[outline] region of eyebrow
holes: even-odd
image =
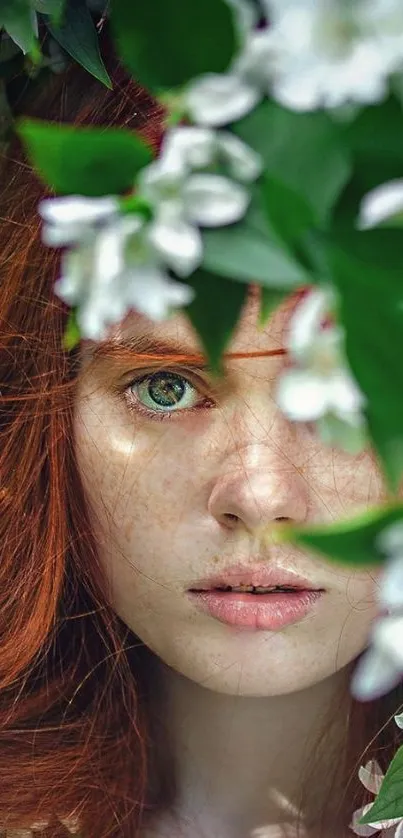
[[[138,335],[118,338],[108,341],[104,341],[97,344],[92,353],[92,361],[118,358],[121,361],[133,362],[133,360],[140,360],[154,362],[160,362],[183,363],[199,369],[209,369],[209,362],[207,356],[203,353],[193,353],[188,350],[179,342],[172,340],[162,339],[146,335]],[[287,354],[286,348],[251,352],[223,353],[223,359],[237,359],[276,356]]]

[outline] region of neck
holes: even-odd
[[[175,776],[176,796],[174,809],[181,822],[186,824],[185,835],[218,835],[222,838],[247,838],[259,827],[266,827],[263,838],[275,838],[294,833],[281,831],[284,826],[296,825],[297,815],[301,811],[307,838],[316,838],[320,814],[325,801],[334,800],[335,806],[329,822],[335,827],[335,812],[341,796],[343,778],[335,780],[335,767],[342,754],[347,732],[350,667],[346,667],[328,678],[303,691],[267,697],[247,697],[217,693],[188,679],[159,661],[159,694],[162,698],[158,715],[163,719],[170,745]],[[302,809],[300,796],[304,777],[307,781]],[[314,755],[315,759],[308,777],[307,772]],[[324,732],[319,746],[315,748],[319,736]],[[342,835],[338,822],[338,838]]]

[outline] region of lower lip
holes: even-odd
[[[256,630],[269,630],[273,631],[298,622],[310,612],[322,595],[324,591],[302,590],[297,592],[289,593],[257,594],[246,593],[210,591],[198,592],[187,592],[191,599],[200,610],[211,615],[222,623],[242,628]]]

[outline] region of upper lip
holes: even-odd
[[[236,587],[242,585],[259,587],[267,587],[284,586],[307,590],[324,590],[307,578],[298,575],[293,571],[280,568],[273,565],[269,566],[260,564],[250,565],[237,564],[228,567],[219,574],[208,578],[197,580],[189,590],[210,590],[219,587],[231,586]]]

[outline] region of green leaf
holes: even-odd
[[[63,348],[68,351],[72,350],[80,341],[81,337],[80,330],[77,319],[77,309],[73,308],[69,314],[67,323],[65,331],[63,336],[62,343]]]
[[[0,34],[0,64],[4,64],[12,59],[17,55],[21,56],[21,51],[19,46],[7,34],[4,30]]]
[[[311,277],[302,265],[297,262],[270,225],[263,211],[260,188],[258,186],[247,214],[240,222],[226,227],[203,231],[204,253],[203,266],[212,272],[241,282],[256,283],[272,289],[288,291],[311,282]]]
[[[54,38],[73,58],[77,62],[109,89],[113,89],[113,85],[102,60],[99,47],[98,34],[90,12],[86,4],[86,0],[69,0],[63,19],[62,25],[58,26],[53,22],[51,17],[45,18],[47,27]]]
[[[375,540],[380,532],[389,525],[399,520],[403,520],[403,504],[396,504],[368,510],[351,519],[339,521],[333,524],[310,527],[295,527],[283,524],[282,531],[282,541],[296,544],[304,548],[315,551],[334,561],[347,565],[361,566],[380,565],[385,558],[375,546]]]
[[[64,194],[78,194],[95,197],[110,194],[118,194],[132,187],[138,171],[152,159],[152,151],[132,132],[125,129],[103,129],[92,127],[79,128],[72,126],[27,119],[22,119],[17,124],[17,130],[25,144],[29,158],[47,185],[57,192]]]
[[[364,232],[339,233],[327,247],[327,256],[333,282],[339,293],[339,317],[345,328],[346,336],[345,348],[350,367],[368,401],[366,412],[370,436],[381,460],[386,479],[393,491],[397,491],[403,472],[403,242],[401,232],[397,230],[378,229]]]
[[[360,179],[365,187],[369,189],[389,178],[396,177],[401,177],[403,162],[403,117],[401,104],[392,96],[380,104],[370,106],[360,110],[356,119],[344,127],[343,134],[343,140],[350,150],[354,159],[354,169],[358,171]]]
[[[270,222],[274,229],[285,243],[293,249],[298,246],[306,232],[314,226],[314,217],[312,209],[308,202],[301,194],[268,173],[263,176],[262,187],[262,192],[264,207]]]
[[[232,282],[220,276],[216,276],[200,268],[192,276],[187,279],[187,283],[196,290],[196,296],[192,303],[185,309],[193,326],[200,337],[203,346],[209,359],[212,370],[218,373],[222,372],[221,356],[230,339],[238,320],[247,295],[247,286]]]
[[[31,6],[30,0],[8,0],[0,10],[0,27],[4,27],[8,34],[12,39],[20,48],[24,54],[36,52],[37,48],[36,26],[37,26],[36,15]]]
[[[66,0],[34,0],[33,7],[39,12],[43,14],[48,14],[53,16],[60,15],[64,9]]]
[[[315,222],[319,224],[327,223],[333,206],[350,176],[352,168],[349,149],[342,142],[338,128],[324,112],[307,113],[296,113],[285,109],[271,101],[265,100],[261,105],[232,127],[235,133],[263,156],[266,173],[298,193],[313,211]]]
[[[403,818],[403,744],[397,751],[392,761],[389,766],[382,783],[380,790],[372,807],[359,821],[360,824],[365,824],[397,818]]]
[[[238,46],[237,26],[233,12],[227,0],[204,0],[200,3],[187,0],[147,0],[143,3],[136,0],[114,0],[111,10],[111,25],[118,53],[122,62],[140,84],[155,91],[181,86],[194,77],[207,72],[223,72],[227,69]]]
[[[353,177],[342,194],[336,212],[336,219],[341,226],[348,224],[355,227],[362,198],[369,190],[392,179],[401,178],[403,170],[403,116],[401,104],[392,96],[382,103],[361,109],[356,119],[347,125],[339,126],[343,140],[353,158]]]
[[[259,320],[259,324],[262,328],[267,322],[274,310],[279,307],[287,295],[285,292],[280,292],[266,287],[262,287],[261,290],[260,307]]]

